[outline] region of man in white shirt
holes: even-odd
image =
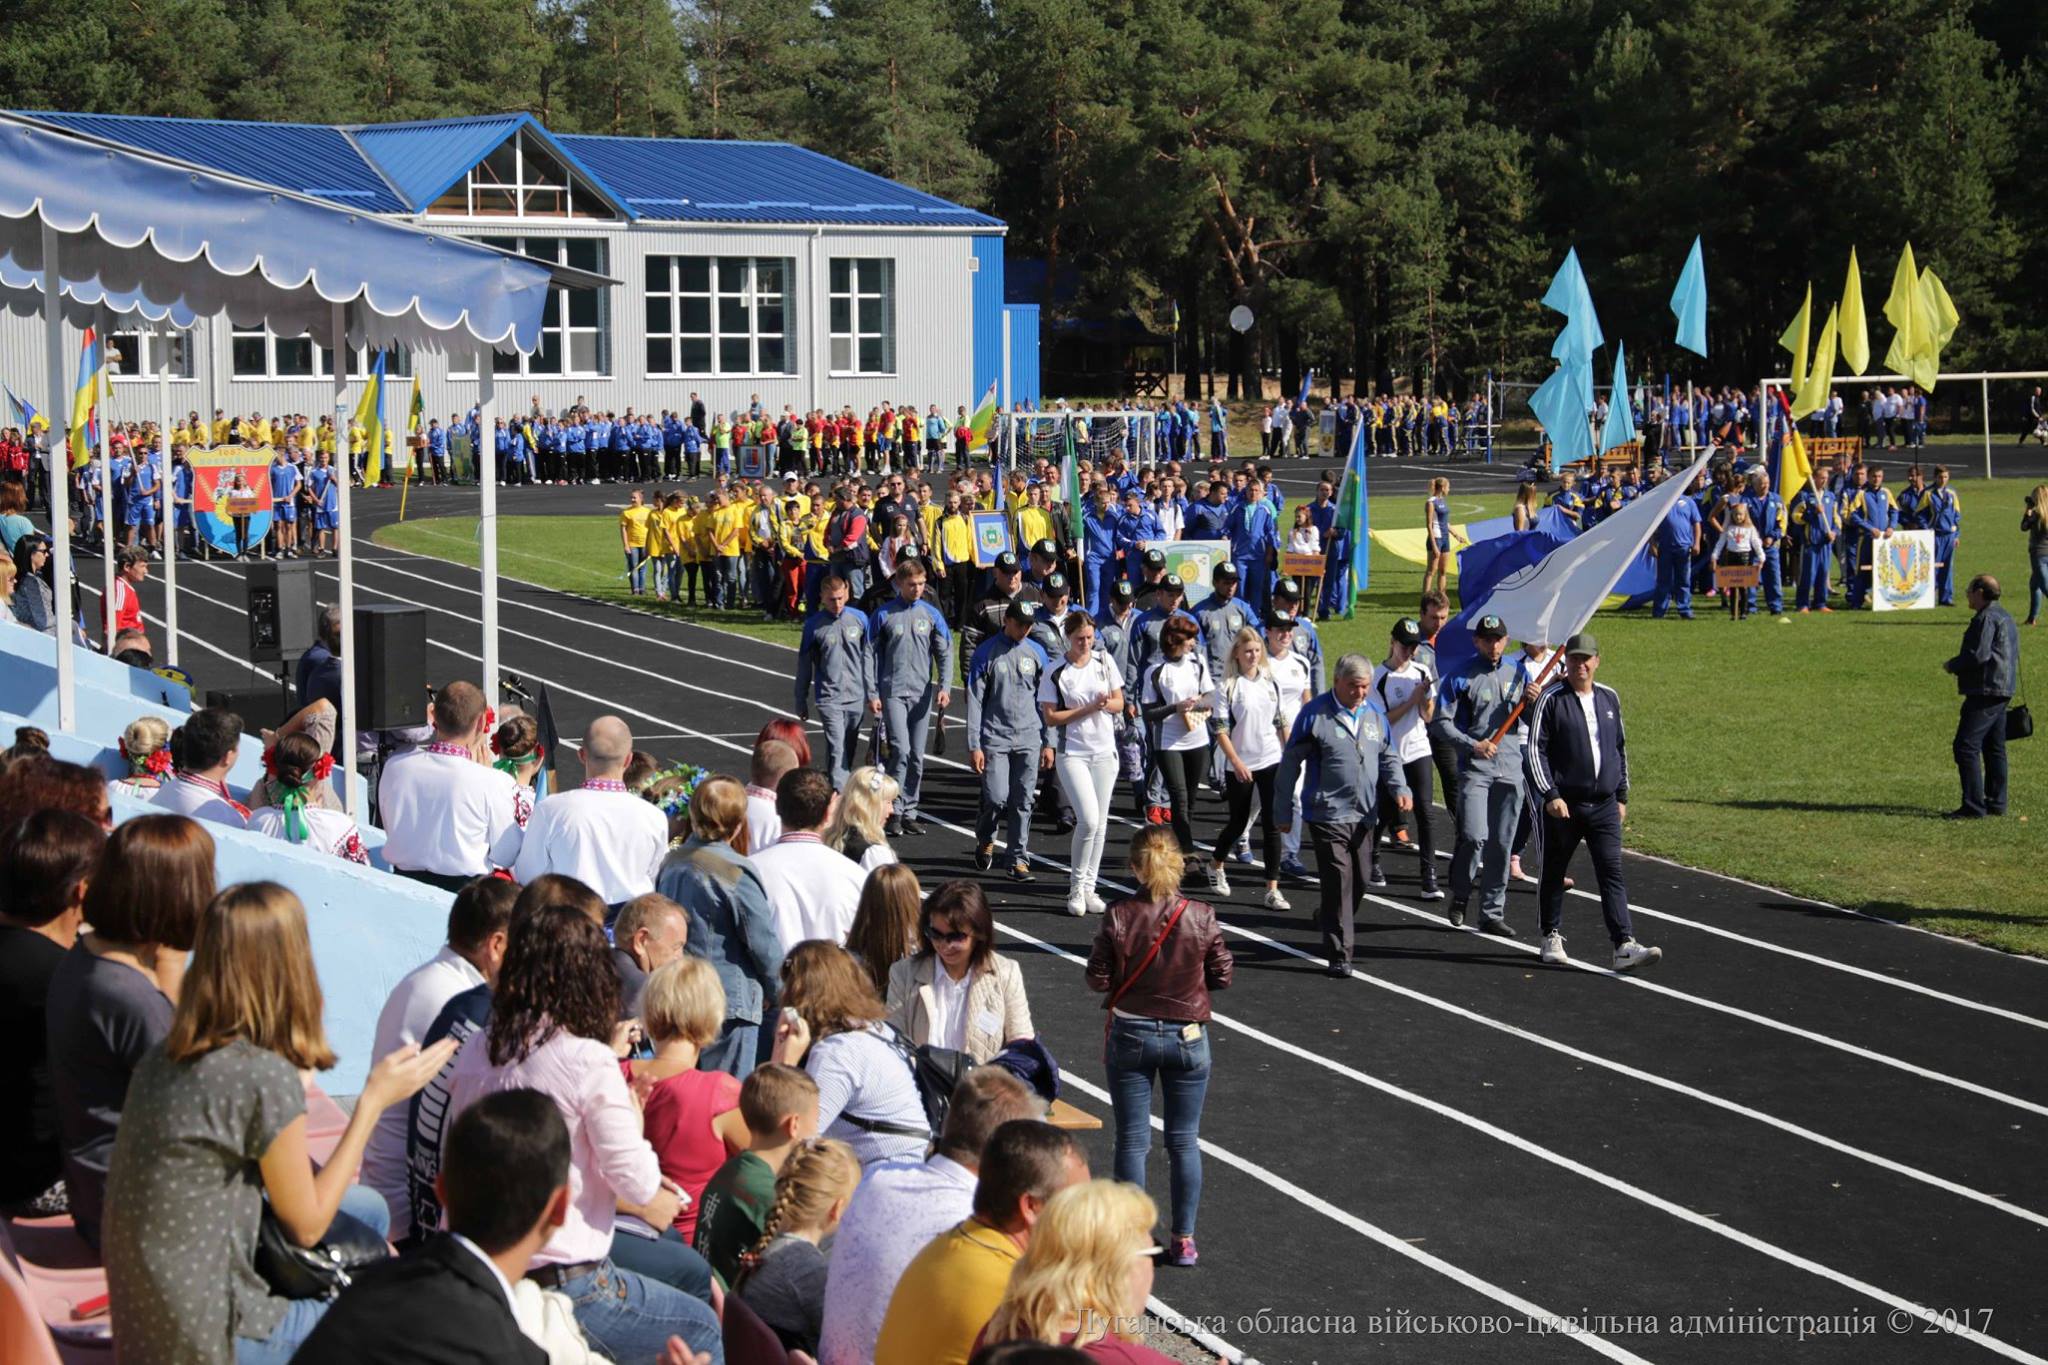
[[[431,742],[391,758],[379,781],[379,807],[386,835],[385,856],[392,868],[403,875],[453,891],[496,868],[512,866],[521,846],[521,830],[517,821],[518,787],[512,776],[476,760],[485,743],[489,712],[481,689],[463,680],[441,687],[430,704]]]
[[[238,754],[243,725],[238,715],[222,708],[210,707],[191,713],[173,736],[171,746],[176,768],[175,778],[162,784],[151,803],[158,813],[174,813],[245,829],[249,810],[231,795],[224,781]]]
[[[770,847],[780,839],[784,828],[776,810],[776,791],[782,776],[799,766],[796,750],[786,742],[770,739],[758,743],[751,759],[749,780],[746,788],[747,802],[746,822],[749,838],[749,849],[756,852]]]
[[[783,945],[791,947],[804,940],[818,939],[843,944],[854,918],[866,877],[858,864],[823,843],[818,832],[828,823],[838,799],[825,772],[798,767],[784,775],[777,787],[777,810],[785,832],[777,843],[752,855],[754,863],[766,891]]]
[[[387,999],[377,1020],[372,1055],[382,1058],[403,1045],[421,1042],[449,999],[482,983],[494,985],[504,956],[509,920],[519,887],[503,878],[478,878],[457,895],[449,911],[446,943],[434,957],[404,976]],[[411,1233],[411,1203],[407,1182],[406,1131],[409,1121],[409,1105],[393,1105],[382,1113],[367,1143],[361,1167],[360,1181],[384,1196],[391,1212],[391,1240],[404,1241]]]
[[[821,1365],[870,1365],[888,1303],[907,1266],[932,1239],[970,1217],[981,1153],[993,1131],[1007,1121],[1043,1117],[1045,1103],[1015,1075],[996,1066],[970,1070],[956,1088],[937,1145],[927,1160],[884,1162],[867,1170],[836,1231],[825,1294],[818,1359]]]
[[[630,728],[617,716],[603,716],[592,721],[584,737],[581,755],[586,776],[581,787],[546,797],[534,807],[513,870],[514,879],[523,885],[549,873],[570,876],[590,887],[614,912],[635,897],[651,892],[668,844],[668,819],[660,808],[627,790],[622,778],[634,748]]]

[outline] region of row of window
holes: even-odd
[[[796,353],[791,344],[793,259],[768,257],[652,256],[645,262],[646,372],[650,377],[778,376],[796,373]],[[894,260],[885,258],[833,258],[829,270],[829,370],[836,375],[890,375],[896,371]],[[530,355],[494,353],[493,374],[514,376],[602,377],[612,373],[609,302],[602,291],[550,289],[537,350]],[[328,350],[309,337],[275,337],[259,329],[233,329],[230,373],[237,379],[332,377]],[[116,332],[112,338],[121,376],[154,376],[164,366],[176,377],[191,377],[192,365],[185,337]],[[607,243],[597,238],[485,238],[489,245],[603,275]],[[401,354],[387,364],[387,374],[410,375],[409,358]],[[456,368],[450,377],[473,378],[473,369]],[[359,354],[350,372],[364,373],[364,360]]]

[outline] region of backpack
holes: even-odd
[[[930,1044],[912,1045],[892,1026],[885,1025],[877,1035],[904,1060],[909,1069],[927,1120],[927,1127],[923,1129],[842,1113],[840,1117],[851,1125],[868,1133],[923,1138],[934,1141],[942,1129],[955,1086],[977,1064],[964,1052]]]

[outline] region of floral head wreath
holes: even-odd
[[[650,797],[670,819],[687,815],[690,803],[697,789],[711,774],[705,769],[685,763],[679,763],[655,774],[648,784],[648,792],[671,779],[677,779],[676,785],[665,790],[657,797]]]
[[[317,761],[307,770],[302,781],[294,785],[302,789],[311,784],[327,780],[333,771],[334,759],[331,752],[321,754]],[[264,749],[262,753],[262,762],[267,777],[274,781],[279,780],[275,755],[275,744]]]
[[[173,768],[172,759],[167,745],[161,745],[139,760],[127,750],[125,738],[117,739],[117,748],[121,756],[129,765],[132,773],[138,775],[146,774],[161,777],[169,774]]]

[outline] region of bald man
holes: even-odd
[[[592,887],[614,915],[625,903],[654,890],[654,878],[667,850],[668,822],[660,808],[629,791],[621,779],[634,745],[627,723],[615,716],[600,716],[585,731],[581,753],[586,777],[581,787],[547,797],[535,806],[513,868],[514,879],[524,884],[550,872],[573,877]]]

